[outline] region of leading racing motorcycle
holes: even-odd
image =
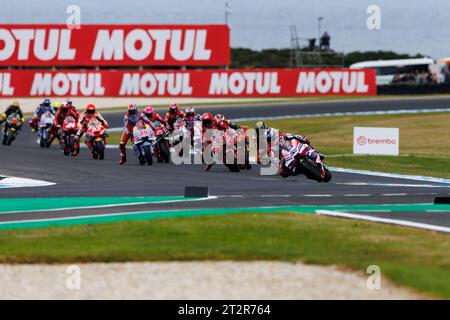
[[[88,123],[87,128],[85,135],[86,139],[86,145],[91,149],[92,153],[94,159],[99,160],[104,160],[105,155],[106,143],[106,136],[107,138],[106,128],[99,120],[93,119]]]
[[[46,112],[42,114],[38,122],[38,129],[37,133],[38,137],[38,142],[41,148],[49,148],[54,138],[51,129],[53,125],[55,120],[55,116],[49,111],[46,111]]]
[[[301,142],[295,139],[290,142],[290,146],[288,149],[284,148],[281,149],[280,158],[281,158],[279,172],[282,177],[286,178],[289,176],[294,176],[298,174],[303,174],[308,178],[320,182],[328,182],[332,179],[332,174],[323,161],[325,157],[314,149],[310,144]]]
[[[13,113],[8,116],[6,120],[2,131],[3,131],[2,145],[11,145],[12,143],[16,138],[21,127],[21,118],[19,114],[17,113]]]

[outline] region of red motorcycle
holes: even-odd
[[[238,172],[242,169],[252,169],[249,160],[248,139],[244,131],[242,130],[227,129],[226,131],[222,131],[222,139],[215,139],[211,141],[207,141],[204,145],[203,150],[204,152],[209,149],[213,158],[221,157],[225,166],[232,172]],[[210,164],[206,164],[205,169],[207,172],[211,169],[214,163]],[[241,155],[245,155],[243,160]]]
[[[164,126],[164,125],[157,121],[155,121],[154,124],[156,129],[155,130],[154,134],[156,137],[155,150],[155,154],[156,152],[158,162],[162,162],[169,163],[170,159],[170,148],[167,130]]]
[[[92,152],[93,158],[99,160],[103,160],[105,156],[106,143],[106,139],[107,135],[106,132],[106,128],[101,122],[96,119],[94,119],[89,122],[87,126],[87,130],[85,134],[86,138],[86,144]]]
[[[64,155],[67,156],[70,154],[75,157],[79,152],[79,144],[76,140],[75,137],[77,133],[78,129],[78,124],[76,120],[73,116],[67,116],[64,120],[62,126],[61,143],[62,143],[61,147]]]

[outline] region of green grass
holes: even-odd
[[[445,298],[450,298],[450,236],[425,231],[359,221],[332,219],[319,216],[287,213],[269,214],[248,214],[225,215],[100,224],[71,227],[2,231],[0,235],[0,263],[48,263],[134,261],[253,260],[301,261],[305,263],[326,265],[335,264],[364,272],[369,265],[378,265],[383,273],[396,283]]]
[[[391,115],[322,117],[312,118],[297,118],[284,120],[266,121],[269,125],[286,132],[298,133],[308,136],[317,150],[329,156],[326,161],[331,166],[387,172],[426,175],[446,178],[450,178],[450,113],[435,113],[433,114],[413,114]],[[400,129],[400,156],[353,156],[353,126],[382,127],[392,127]],[[242,123],[254,127],[255,121]]]

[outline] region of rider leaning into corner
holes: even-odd
[[[153,130],[155,129],[153,124],[147,116],[143,113],[139,111],[136,104],[131,104],[128,106],[128,110],[124,117],[124,126],[120,144],[119,143],[120,156],[121,158],[118,163],[121,165],[125,164],[127,160],[126,157],[126,144],[132,136],[133,129],[141,119],[145,124],[151,125],[150,126]]]
[[[106,121],[99,112],[98,113],[94,104],[88,104],[85,110],[80,114],[79,119],[78,125],[79,127],[78,131],[74,138],[75,143],[79,143],[79,140],[86,131],[88,125],[90,121],[95,119],[99,121],[106,128],[108,128],[108,124]],[[87,147],[91,150],[93,147],[89,140],[87,143]]]
[[[166,113],[165,118],[168,123],[168,125],[170,130],[173,130],[174,128],[173,126],[177,119],[180,118],[185,119],[186,115],[179,107],[178,104],[174,103],[172,103],[169,108],[169,111]]]
[[[15,100],[11,103],[11,104],[5,111],[4,113],[0,115],[0,125],[7,120],[8,117],[13,114],[18,114],[20,118],[21,123],[19,127],[19,129],[21,128],[25,120],[23,114],[22,110],[21,110],[19,101]],[[3,129],[3,132],[5,132],[7,128],[5,126]]]
[[[261,150],[259,136],[260,138],[260,132],[262,138],[266,139],[267,147],[266,154],[270,157],[270,149],[271,141],[275,138],[276,130],[270,127],[264,122],[261,121],[256,123],[255,129],[257,138],[256,140],[258,153],[257,151],[257,163],[260,164],[261,162],[261,156],[264,154],[264,150]],[[279,150],[285,150],[289,151],[292,146],[292,140],[296,140],[302,143],[310,145],[310,141],[308,137],[300,135],[296,135],[288,133],[283,133],[279,130]]]
[[[285,163],[280,163],[279,172],[280,175],[285,178],[291,175],[296,175],[294,161],[289,161],[292,159],[291,152],[295,146],[293,143],[294,139],[302,144],[306,144],[311,147],[308,155],[312,160],[316,162],[320,162],[325,157],[321,154],[316,152],[310,142],[309,138],[305,136],[288,133],[279,132],[279,147],[280,157],[282,153],[287,155]],[[276,130],[267,126],[264,122],[258,122],[255,128],[257,132],[258,163],[260,163],[260,156],[264,155],[264,150],[260,150],[259,141],[259,133],[262,129],[263,133],[262,136],[267,140],[267,146],[266,153],[270,158],[270,148],[272,139],[276,138]]]
[[[37,107],[33,116],[31,120],[30,118],[29,124],[32,129],[33,132],[37,131],[38,122],[42,115],[48,111],[54,115],[57,113],[51,104],[51,103],[50,99],[44,99],[42,103]]]

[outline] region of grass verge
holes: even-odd
[[[89,225],[71,227],[2,231],[0,235],[0,263],[48,263],[81,262],[217,260],[266,260],[301,261],[305,263],[326,265],[335,264],[364,272],[369,265],[378,265],[383,273],[397,284],[406,286],[444,298],[450,298],[450,254],[450,236],[419,230],[360,221],[333,219],[319,216],[287,213],[267,214],[246,213],[217,216],[209,216]]]

